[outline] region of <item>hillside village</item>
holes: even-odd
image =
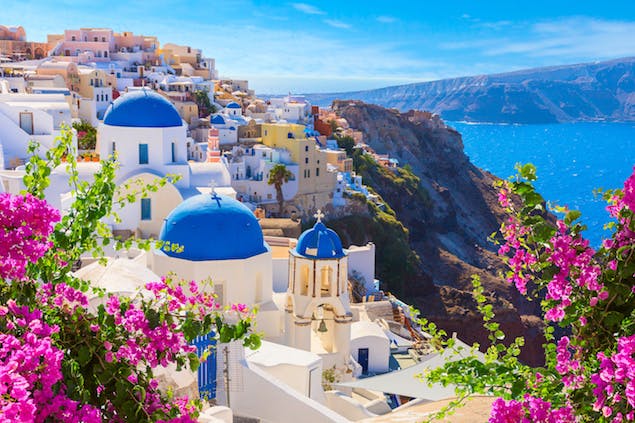
[[[46,42],[29,42],[23,27],[0,27],[0,192],[20,193],[31,140],[38,141],[42,156],[67,127],[71,127],[80,179],[90,181],[103,160],[118,160],[116,183],[123,187],[167,177],[170,182],[116,211],[120,218],[106,222],[115,236],[157,239],[184,247],[182,252],[150,250],[107,251],[107,264],[86,256],[75,275],[109,292],[132,296],[147,283],[173,272],[180,278],[200,281],[210,278],[219,302],[225,305],[240,303],[258,307],[257,325],[265,340],[257,351],[246,351],[239,345],[221,345],[197,373],[163,368],[161,382],[179,394],[204,395],[210,402],[200,422],[229,422],[239,417],[252,421],[293,422],[300,416],[307,422],[386,421],[418,421],[430,411],[433,402],[453,397],[453,387],[428,386],[413,376],[461,355],[435,352],[427,342],[428,335],[419,330],[408,306],[383,290],[375,272],[375,244],[343,247],[340,237],[322,221],[327,215],[341,213],[353,198],[361,197],[381,208],[381,200],[354,171],[349,151],[357,150],[389,169],[399,166],[396,158],[375,153],[365,142],[363,134],[331,110],[318,108],[299,95],[262,99],[249,87],[249,81],[220,77],[214,60],[195,47],[160,43],[157,37],[99,28],[68,29],[62,34],[50,34]],[[64,212],[74,197],[64,165],[53,170],[45,199]],[[413,112],[412,119],[439,120]],[[101,300],[95,296],[90,302],[93,307]]]

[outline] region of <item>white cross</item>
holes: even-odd
[[[221,207],[221,203],[219,202],[223,199],[222,198],[218,196],[215,190],[215,189],[217,185],[216,181],[213,178],[208,185],[211,187],[211,198],[217,202],[218,207]]]
[[[314,214],[314,216],[317,220],[317,222],[321,222],[321,219],[325,216],[320,209],[318,209],[316,214]]]

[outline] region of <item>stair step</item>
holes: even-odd
[[[233,415],[233,423],[260,423],[260,419],[256,418],[243,416],[237,415]]]

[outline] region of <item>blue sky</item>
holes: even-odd
[[[161,43],[173,42],[202,48],[205,56],[214,57],[221,75],[238,79],[249,79],[251,87],[259,93],[312,92],[330,92],[363,89],[468,75],[502,72],[540,66],[594,61],[635,55],[635,5],[632,1],[536,0],[516,3],[512,1],[372,1],[278,1],[250,0],[128,1],[24,0],[20,1],[6,0],[0,10],[0,23],[7,25],[23,25],[30,40],[45,40],[48,33],[60,33],[65,29],[84,27],[108,27],[116,30],[158,36]]]

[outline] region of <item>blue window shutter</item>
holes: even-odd
[[[141,201],[141,220],[151,220],[151,199],[147,198],[142,198]]]
[[[148,144],[139,144],[139,164],[147,164],[149,163],[148,150]]]

